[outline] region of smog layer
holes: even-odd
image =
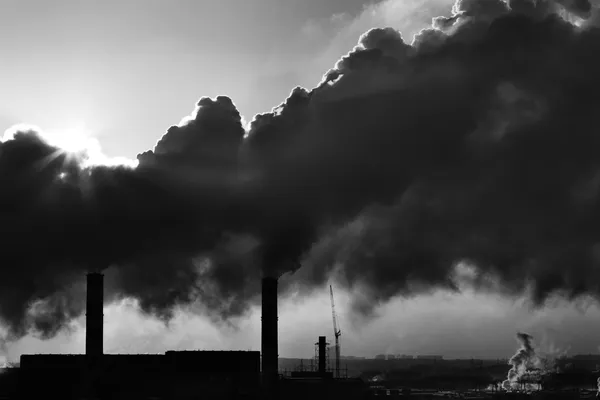
[[[115,273],[107,283],[107,302],[124,296],[138,299],[143,311],[168,319],[175,306],[194,305],[220,319],[244,314],[257,298],[260,277],[303,269],[302,280],[308,287],[322,284],[334,270],[347,287],[361,286],[365,293],[353,307],[364,314],[396,295],[408,295],[436,288],[457,289],[453,274],[459,261],[471,267],[470,284],[483,289],[518,295],[528,288],[536,305],[555,292],[571,299],[583,295],[598,296],[600,263],[600,139],[596,126],[600,97],[600,13],[585,0],[542,1],[458,0],[452,16],[437,18],[411,41],[392,28],[372,29],[361,37],[357,46],[337,63],[314,89],[295,88],[284,102],[269,113],[257,115],[246,129],[231,98],[201,98],[191,116],[167,131],[152,150],[139,153],[137,166],[92,164],[86,151],[71,153],[54,146],[41,131],[20,127],[8,131],[0,145],[0,229],[1,241],[0,318],[15,339],[31,330],[50,338],[84,310],[82,272],[110,268]]]

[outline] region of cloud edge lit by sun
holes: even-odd
[[[66,155],[68,159],[77,161],[83,169],[88,168],[101,166],[112,167],[126,167],[134,169],[138,166],[138,160],[133,160],[126,157],[110,157],[103,153],[99,140],[93,136],[93,132],[87,129],[83,126],[60,129],[42,130],[39,126],[25,123],[17,123],[5,130],[0,142],[3,143],[14,139],[16,134],[20,132],[34,132],[45,142],[50,146],[58,148],[62,154]]]

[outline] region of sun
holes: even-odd
[[[68,159],[77,161],[82,167],[107,166],[115,166],[120,165],[135,168],[137,165],[137,160],[131,160],[121,157],[109,157],[104,154],[101,148],[100,143],[91,130],[87,129],[84,123],[70,128],[64,129],[45,131],[43,135],[46,140],[50,145],[58,148],[61,154],[66,155]]]
[[[15,139],[17,132],[32,132],[46,144],[52,148],[51,153],[41,159],[36,163],[35,168],[42,170],[47,167],[60,156],[65,166],[72,166],[77,165],[81,170],[90,171],[96,167],[123,168],[136,169],[138,165],[138,160],[120,156],[107,156],[102,150],[100,143],[90,130],[86,129],[84,124],[65,129],[42,130],[36,125],[22,123],[14,125],[5,131],[0,140],[0,144]],[[62,169],[56,174],[59,180],[64,181],[69,178],[69,173]]]
[[[68,128],[44,131],[43,136],[49,145],[58,148],[56,155],[61,154],[66,156],[67,160],[76,161],[83,167],[88,167],[103,164],[103,155],[98,142],[93,136],[91,131],[85,128],[85,124]]]
[[[57,147],[67,153],[76,154],[88,151],[93,145],[94,140],[90,131],[82,127],[74,127],[72,128],[48,131],[44,133],[44,135],[50,145]]]

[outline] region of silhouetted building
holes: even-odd
[[[582,360],[589,361],[591,360],[596,361],[600,361],[600,354],[582,354],[578,355],[575,355],[571,358],[574,360]]]
[[[54,354],[22,355],[17,375],[18,387],[18,398],[28,399],[47,398],[77,399],[90,398],[117,399],[181,399],[202,397],[212,399],[258,398],[260,394],[260,352],[254,351],[169,351],[162,355],[125,355],[103,354],[103,274],[90,272],[87,277],[86,330],[86,354],[74,355]],[[275,307],[275,336],[277,331],[276,306]],[[275,341],[275,364],[277,358]],[[276,301],[276,284],[275,280],[275,305]]]
[[[443,360],[443,356],[441,355],[419,355],[415,357],[418,360]]]
[[[21,369],[14,367],[8,367],[6,368],[0,367],[0,399],[12,399],[17,397],[18,393],[18,374]]]
[[[162,355],[114,355],[106,354],[100,357],[89,357],[85,355],[22,355],[21,360],[19,394],[25,398],[55,397],[76,399],[87,397],[140,399],[144,398],[181,399],[201,397],[215,399],[258,398],[260,390],[260,353],[256,351],[169,351]]]
[[[332,370],[328,370],[327,353],[329,343],[327,343],[325,336],[319,336],[315,349],[316,369],[310,370],[300,370],[294,371],[288,376],[282,377],[278,383],[278,391],[279,399],[293,400],[298,399],[304,400],[313,398],[324,399],[365,399],[368,395],[368,386],[360,379],[349,379],[347,378],[335,379]]]
[[[357,399],[368,399],[368,387],[361,379],[327,379],[306,377],[308,378],[286,378],[281,380],[279,389],[281,394],[280,399],[291,400],[322,399],[342,399],[346,400]]]
[[[365,360],[366,358],[367,357],[360,356],[342,355],[340,355],[340,359],[347,360]]]

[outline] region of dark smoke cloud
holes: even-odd
[[[224,269],[203,268],[203,251],[216,253],[227,228],[231,185],[226,178],[235,176],[237,149],[244,134],[239,115],[229,98],[220,97],[215,100],[201,99],[193,116],[179,126],[170,128],[154,149],[139,156],[139,167],[84,167],[85,154],[70,155],[51,145],[35,130],[22,130],[0,144],[0,183],[4,194],[0,199],[0,232],[3,248],[0,257],[5,273],[0,283],[0,319],[10,327],[10,336],[19,337],[31,329],[45,337],[53,336],[84,309],[84,273],[89,270],[102,270],[113,265],[120,267],[107,283],[107,301],[124,296],[138,297],[143,310],[167,318],[175,305],[189,303],[207,296],[235,296],[230,287],[221,291],[220,280],[239,288],[239,278],[223,278]],[[242,312],[240,302],[226,297],[217,305],[208,305],[223,314]],[[209,291],[199,281],[200,276],[213,278],[218,284]]]
[[[600,96],[595,88],[600,85],[600,31],[590,23],[577,27],[571,23],[593,12],[587,1],[457,1],[453,16],[437,18],[410,43],[392,28],[374,29],[362,35],[357,46],[324,75],[321,85],[311,90],[297,88],[273,111],[255,117],[246,133],[236,107],[228,97],[202,98],[193,114],[167,132],[152,150],[138,155],[139,167],[84,167],[80,160],[57,151],[36,132],[26,130],[0,144],[0,232],[4,248],[0,255],[5,275],[0,282],[0,317],[17,337],[32,328],[49,337],[83,310],[80,280],[83,270],[108,268],[108,300],[126,296],[138,298],[143,310],[168,319],[176,305],[196,305],[220,318],[243,314],[257,294],[261,274],[282,274],[303,265],[305,283],[321,285],[336,268],[346,285],[368,288],[357,309],[365,312],[394,296],[442,287],[457,290],[452,277],[458,261],[476,266],[473,284],[488,288],[492,276],[501,290],[514,294],[532,286],[533,299],[540,305],[554,291],[571,298],[584,294],[598,295],[600,245],[598,191],[600,171],[600,141],[595,129]]]
[[[462,1],[455,6],[456,16],[441,23],[436,19],[437,29],[423,31],[403,56],[390,55],[389,46],[372,48],[371,34],[381,38],[381,30],[374,30],[364,35],[359,46],[326,75],[324,84],[311,93],[312,125],[301,134],[324,141],[316,156],[306,159],[318,173],[323,185],[315,187],[315,196],[340,196],[331,202],[339,206],[327,215],[352,215],[360,205],[368,205],[350,222],[342,217],[341,227],[330,230],[320,244],[312,248],[306,262],[312,282],[320,282],[337,266],[342,278],[352,286],[367,286],[368,300],[355,304],[364,312],[396,295],[434,286],[456,290],[451,274],[459,260],[476,266],[482,284],[496,277],[503,291],[514,294],[531,287],[534,302],[541,305],[551,292],[559,292],[569,298],[598,293],[598,208],[597,187],[598,159],[594,152],[599,143],[595,130],[595,112],[599,99],[591,89],[599,83],[594,71],[600,61],[594,54],[600,44],[598,28],[579,29],[553,12],[559,5],[547,2],[512,2],[513,11],[502,1],[474,2]],[[336,152],[332,149],[320,157],[320,151],[332,142],[338,145]],[[335,187],[342,181],[347,187]]]

